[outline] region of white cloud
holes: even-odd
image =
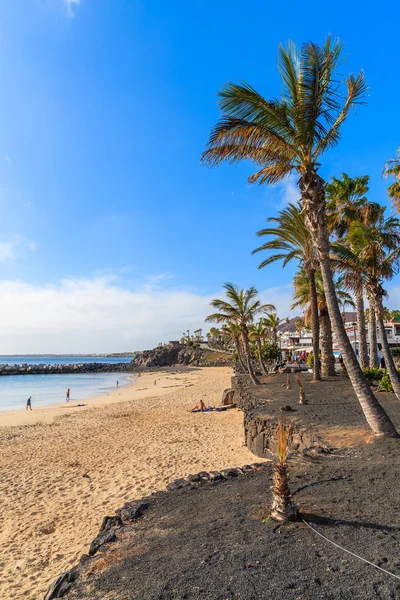
[[[67,14],[69,18],[74,18],[75,16],[74,8],[78,6],[80,2],[80,0],[63,0],[63,1],[66,6],[67,10]]]
[[[5,234],[0,234],[0,264],[8,261],[26,256],[27,254],[35,251],[37,247],[36,243],[25,238],[25,237],[15,233],[9,233]]]
[[[213,298],[222,296],[222,291],[207,295],[184,289],[163,289],[146,285],[135,291],[118,287],[112,278],[99,277],[92,279],[73,279],[64,280],[55,285],[39,286],[17,281],[0,281],[0,354],[23,353],[113,352],[134,350],[154,347],[157,343],[180,338],[187,329],[193,330],[201,327],[207,332],[209,324],[204,324],[204,319],[210,311],[209,303]],[[287,316],[291,298],[290,285],[283,288],[273,288],[262,292],[263,301],[276,304],[279,315]]]
[[[269,203],[279,210],[283,209],[290,203],[296,203],[300,198],[300,194],[296,176],[292,175],[287,179],[272,186],[268,186],[266,190],[266,196]]]
[[[10,167],[12,166],[12,159],[7,156],[4,156],[3,158],[9,168]]]

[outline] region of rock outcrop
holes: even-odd
[[[157,368],[179,366],[187,366],[191,365],[196,366],[217,366],[231,364],[232,360],[230,354],[207,350],[194,346],[186,346],[177,342],[170,342],[169,344],[161,345],[152,350],[148,350],[137,353],[131,364],[135,367],[140,368]]]

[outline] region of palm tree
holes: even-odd
[[[225,339],[228,344],[234,344],[236,355],[237,353],[238,361],[244,373],[247,371],[243,358],[241,345],[240,340],[241,335],[240,326],[235,322],[231,322],[223,325],[221,329],[221,332]]]
[[[351,178],[344,172],[340,178],[333,178],[326,188],[328,219],[331,232],[336,234],[337,240],[345,237],[354,221],[366,224],[378,216],[381,209],[380,204],[368,202],[366,195],[369,189],[369,176],[362,176]],[[354,271],[346,271],[345,282],[347,287],[353,291],[355,296],[359,339],[359,355],[361,367],[364,368],[368,366],[368,351],[364,305],[364,289],[361,274]],[[376,336],[376,327],[374,327],[374,315],[371,313],[370,336],[375,335],[375,342],[369,345],[377,349]],[[374,353],[371,353],[373,364],[374,362]],[[378,366],[374,364],[370,366]]]
[[[260,383],[254,373],[251,362],[249,343],[249,332],[248,327],[254,321],[254,317],[259,313],[274,309],[274,305],[262,304],[257,298],[258,292],[254,286],[246,290],[240,289],[232,284],[228,283],[223,286],[226,291],[227,300],[214,299],[210,304],[219,311],[208,316],[205,321],[214,321],[220,323],[236,323],[240,329],[240,334],[248,372],[254,384],[258,385]]]
[[[250,326],[250,339],[255,342],[258,351],[259,361],[263,374],[267,376],[268,375],[268,371],[265,364],[262,353],[262,340],[265,340],[268,334],[268,329],[266,325],[266,319],[262,318],[256,323]]]
[[[276,344],[278,339],[278,328],[283,322],[287,322],[287,318],[279,318],[276,313],[269,314],[263,319],[265,327],[271,332],[272,341]]]
[[[295,173],[298,177],[302,206],[312,240],[316,247],[321,269],[329,312],[346,365],[347,371],[365,416],[374,433],[395,437],[397,433],[393,424],[371,390],[363,374],[342,322],[331,269],[329,235],[326,216],[325,182],[318,172],[323,153],[337,144],[340,138],[340,128],[352,107],[362,104],[368,87],[362,72],[355,76],[349,75],[344,82],[337,70],[343,59],[341,43],[329,37],[321,48],[313,42],[305,43],[299,51],[292,42],[286,49],[279,46],[278,69],[282,79],[282,94],[280,99],[266,100],[247,83],[237,84],[227,83],[219,94],[222,117],[211,133],[207,150],[203,153],[202,160],[211,166],[225,161],[236,163],[242,160],[251,160],[259,167],[258,171],[248,179],[251,183],[274,184]],[[343,94],[344,83],[346,90]]]
[[[385,165],[383,173],[386,178],[393,178],[394,182],[388,187],[388,194],[392,201],[393,205],[397,212],[400,212],[400,148],[399,148],[396,156],[394,159],[390,159]]]
[[[287,208],[279,212],[278,217],[270,217],[267,221],[276,223],[276,227],[264,229],[256,233],[258,237],[269,236],[275,236],[253,251],[253,254],[262,251],[276,250],[278,252],[268,257],[259,265],[260,269],[279,260],[283,260],[283,267],[293,260],[299,261],[307,273],[309,284],[309,293],[311,300],[311,318],[314,356],[319,356],[319,330],[318,307],[315,280],[315,273],[319,266],[318,258],[311,239],[309,231],[306,225],[304,213],[298,205],[290,204]],[[321,380],[319,361],[314,361],[313,370],[313,381]]]
[[[362,273],[365,284],[371,304],[370,313],[375,312],[376,319],[380,334],[383,353],[393,388],[398,398],[400,399],[400,378],[393,361],[384,326],[384,316],[383,297],[387,295],[382,285],[383,279],[390,280],[398,270],[400,259],[400,223],[399,219],[392,217],[384,219],[385,207],[382,208],[380,217],[367,225],[354,222],[348,233],[349,246],[342,244],[335,244],[335,252],[342,261]]]
[[[322,376],[336,376],[335,365],[335,360],[333,352],[332,328],[327,307],[325,292],[320,271],[317,271],[315,276],[316,284],[316,289],[320,323],[321,368]],[[305,311],[304,315],[306,324],[310,319],[310,315],[311,311],[308,278],[307,274],[303,268],[300,268],[294,278],[294,303],[291,309],[301,306]],[[344,301],[349,304],[353,304],[352,298],[344,289],[343,283],[340,278],[335,281],[336,294],[340,302]]]

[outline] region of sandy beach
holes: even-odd
[[[52,580],[69,567],[86,551],[91,540],[96,534],[103,516],[112,513],[125,502],[163,488],[171,480],[194,472],[238,466],[257,460],[243,445],[242,413],[238,410],[215,413],[193,413],[187,412],[202,399],[206,404],[219,405],[222,391],[230,385],[231,368],[205,368],[181,373],[155,373],[142,375],[133,386],[84,402],[89,406],[76,408],[64,405],[34,410],[28,413],[23,410],[0,414],[1,481],[0,486],[0,564],[3,570],[0,585],[0,599],[41,599]]]

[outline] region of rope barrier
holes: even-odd
[[[299,515],[300,519],[315,533],[329,543],[358,559],[363,562],[366,563],[388,575],[400,580],[400,576],[390,572],[383,568],[362,557],[351,551],[341,546],[335,542],[331,540],[325,536],[309,524],[300,513]]]

